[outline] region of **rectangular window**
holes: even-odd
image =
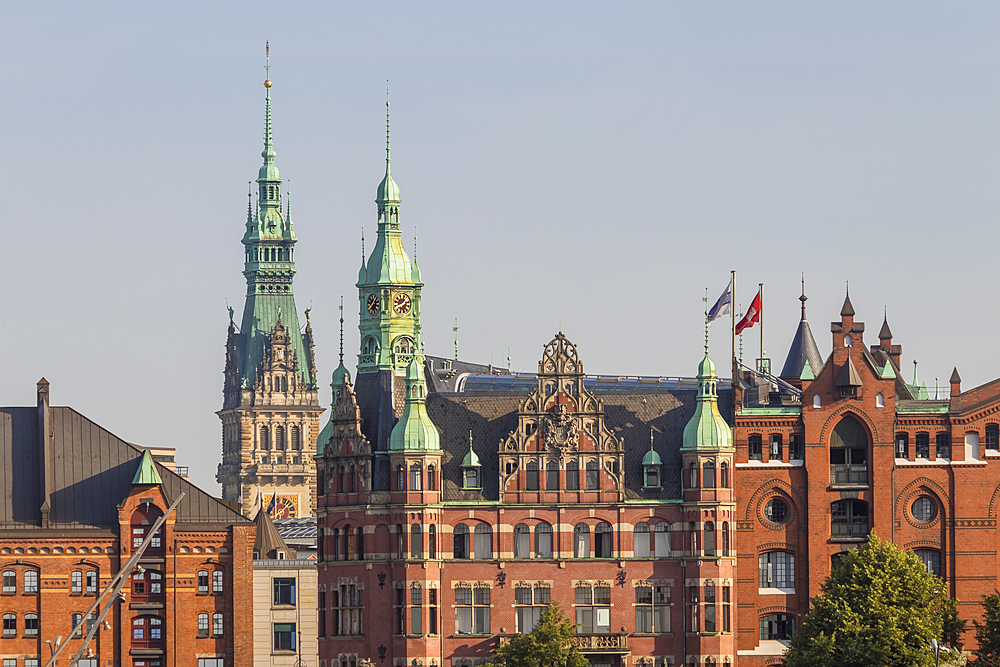
[[[220,637],[224,635],[224,618],[221,613],[217,613],[213,615],[213,635],[216,637]]]
[[[898,433],[896,436],[896,448],[895,457],[904,459],[908,458],[908,453],[909,433]]]
[[[422,490],[422,472],[421,468],[417,466],[410,467],[410,490],[414,491],[418,491]]]
[[[207,637],[209,634],[209,615],[206,613],[199,613],[197,619],[197,633],[199,637]]]
[[[988,450],[995,451],[1000,450],[1000,424],[992,423],[985,426],[985,449]]]
[[[789,452],[790,460],[804,460],[804,443],[802,435],[794,434],[789,436]]]
[[[428,616],[429,620],[429,634],[434,635],[438,634],[438,626],[437,589],[429,589],[428,594],[429,612]]]
[[[295,595],[295,578],[275,578],[273,581],[273,605],[294,605],[296,600]]]
[[[17,660],[13,658],[3,658],[3,667],[17,667]]]
[[[490,634],[490,588],[477,588],[475,589],[455,589],[456,597],[456,632],[462,634]]]
[[[4,637],[16,637],[17,633],[17,617],[13,614],[3,614],[3,624],[2,633]]]
[[[592,461],[587,464],[586,469],[586,486],[587,490],[598,490],[599,486],[599,479],[597,463]]]
[[[578,465],[574,462],[569,462],[566,467],[566,490],[579,490],[579,476]]]
[[[24,663],[24,667],[40,667],[40,660],[37,658],[25,658]],[[78,664],[78,666],[82,664],[82,659]]]
[[[2,593],[5,595],[14,595],[16,592],[16,573],[13,571],[5,571],[2,576]]]
[[[294,651],[296,648],[296,624],[274,624],[273,629],[274,645],[273,650],[278,651]]]
[[[206,571],[199,571],[197,575],[197,591],[199,595],[207,595],[209,591],[209,573]]]
[[[936,458],[950,459],[951,455],[950,436],[946,433],[938,433],[936,436]]]
[[[546,490],[558,490],[559,486],[559,472],[557,464],[551,463],[547,465],[546,474]]]
[[[224,590],[223,582],[224,578],[224,573],[221,571],[214,571],[212,577],[212,586],[213,584],[212,592],[217,595],[222,594]]]
[[[667,586],[640,586],[635,589],[636,608],[636,633],[664,633],[669,632],[670,590]]]
[[[39,620],[37,614],[26,614],[24,620],[24,625],[25,627],[24,632],[25,636],[37,636],[39,633]]]
[[[411,607],[411,620],[410,635],[418,635],[422,634],[422,609],[419,607]]]
[[[81,595],[83,591],[83,573],[79,571],[73,571],[71,574],[71,595]]]
[[[716,632],[716,607],[713,605],[706,605],[704,617],[704,632]]]
[[[532,462],[527,464],[526,477],[526,490],[539,490],[539,472],[536,463]]]
[[[224,667],[224,658],[198,658],[198,667]]]
[[[751,434],[748,439],[748,456],[749,460],[762,460],[762,436],[758,434]]]
[[[783,444],[782,437],[780,434],[770,435],[769,442],[769,460],[781,461],[783,454]]]
[[[97,593],[98,585],[98,573],[95,571],[88,571],[86,574],[86,593],[89,595],[94,595]]]
[[[576,607],[576,622],[578,634],[606,634],[610,632],[610,607]]]
[[[918,433],[915,438],[915,452],[916,458],[928,459],[930,454],[929,447],[929,433]]]

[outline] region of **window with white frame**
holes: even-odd
[[[794,554],[783,551],[772,551],[759,554],[759,588],[767,588],[794,589]]]

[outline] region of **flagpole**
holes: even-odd
[[[731,366],[733,370],[731,372],[731,381],[735,383],[737,367],[736,366],[736,340],[735,331],[736,321],[735,317],[736,313],[735,304],[736,280],[736,270],[731,271],[732,290],[730,306],[731,314],[731,347],[732,353]]]
[[[760,305],[760,311],[758,315],[760,326],[760,353],[761,365],[759,370],[763,372],[765,365],[763,343],[763,318],[762,314],[763,308],[763,298],[762,293],[763,287],[763,283],[759,283]]]

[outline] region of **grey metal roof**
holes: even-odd
[[[316,518],[310,517],[302,517],[304,518],[285,519],[273,521],[278,532],[285,541],[291,540],[314,539],[317,537],[317,522]]]
[[[792,341],[779,377],[790,378],[799,378],[807,360],[815,375],[819,373],[823,365],[823,361],[808,323],[804,317],[800,322]]]
[[[121,439],[69,407],[50,407],[53,459],[49,464],[52,479],[50,521],[50,529],[81,528],[118,528],[118,504],[129,492],[144,449]],[[38,427],[40,407],[6,407],[0,409],[0,529],[28,529],[41,527],[42,477]],[[175,498],[183,491],[185,496],[176,511],[178,524],[247,524],[249,520],[157,462],[157,469],[163,481],[163,489],[168,497]]]

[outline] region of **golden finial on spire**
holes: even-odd
[[[265,44],[266,64],[265,68],[268,75],[269,75],[269,43],[267,40]],[[266,76],[266,79],[263,85],[266,89],[270,88],[272,84],[268,76]]]

